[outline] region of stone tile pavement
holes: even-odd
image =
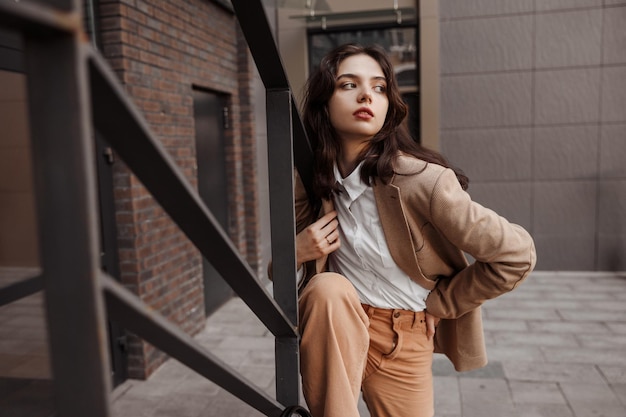
[[[543,417],[601,417],[626,416],[626,273],[555,272],[535,272],[518,290],[485,304],[485,333],[490,359],[489,365],[481,370],[460,374],[456,373],[444,357],[436,356],[434,367],[437,417]],[[51,407],[49,371],[46,356],[40,293],[0,308],[0,394],[0,415],[44,416]],[[151,417],[256,416],[261,414],[174,360],[169,360],[147,381],[130,380],[115,389],[112,395],[112,415],[123,417],[147,416]],[[239,299],[233,299],[207,320],[206,328],[195,338],[201,343],[268,393],[274,395],[274,369],[273,338]],[[0,271],[0,282],[4,285],[17,277],[15,271]],[[15,398],[22,390],[38,393],[16,405]],[[362,417],[368,417],[365,405],[361,402]]]
[[[483,369],[466,373],[456,373],[444,357],[437,355],[434,361],[436,417],[626,417],[626,273],[560,272],[535,272],[518,289],[486,304],[483,311],[490,364]],[[120,417],[141,417],[262,416],[257,411],[174,360],[169,360],[147,381],[130,380],[115,389],[112,395],[112,415]],[[274,338],[239,299],[235,297],[208,319],[206,328],[195,338],[262,389],[274,396]],[[366,408],[361,402],[362,417],[369,417]]]
[[[441,368],[449,368],[446,362],[435,362],[436,406],[438,417],[508,416],[517,417],[585,417],[598,416],[611,417],[626,416],[626,274],[534,272],[529,279],[516,290],[486,304],[484,309],[485,331],[490,363],[485,369],[464,374],[441,372]]]

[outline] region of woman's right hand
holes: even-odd
[[[436,327],[437,327],[441,319],[437,317],[432,315],[424,309],[427,329],[427,336],[428,340],[431,340],[434,336],[436,331]]]
[[[336,211],[331,211],[323,216],[296,235],[296,249],[297,263],[298,267],[305,262],[320,258],[331,253],[340,247],[337,215]]]

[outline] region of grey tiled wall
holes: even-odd
[[[527,228],[534,236],[538,251],[538,270],[626,270],[626,29],[626,0],[440,0],[441,83],[441,149],[453,164],[460,166],[470,177],[470,192],[474,199]]]

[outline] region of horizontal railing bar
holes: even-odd
[[[283,409],[281,404],[269,396],[220,359],[207,350],[194,339],[172,323],[156,312],[150,309],[137,297],[108,275],[101,273],[100,282],[105,294],[108,314],[127,329],[136,334],[167,354],[213,382],[267,416],[280,416]]]
[[[12,283],[0,289],[0,307],[26,297],[36,293],[43,289],[43,278],[40,276],[37,276],[29,278],[16,282]]]
[[[94,124],[103,137],[115,150],[207,260],[211,263],[224,279],[275,336],[296,336],[296,329],[256,278],[247,263],[241,257],[232,243],[161,143],[155,139],[147,123],[126,94],[114,73],[99,54],[93,52],[90,61],[90,74],[92,91]]]
[[[0,1],[0,26],[10,29],[26,32],[31,36],[35,35],[46,36],[56,33],[76,33],[82,31],[82,20],[80,14],[74,11],[65,12],[57,8],[53,8],[44,4],[28,2],[10,1]]]

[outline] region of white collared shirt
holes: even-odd
[[[341,192],[334,195],[335,208],[338,214],[339,230],[341,245],[339,249],[331,254],[329,258],[330,270],[342,274],[354,285],[362,303],[381,308],[400,309],[415,311],[425,310],[425,300],[430,291],[411,280],[409,276],[400,269],[392,258],[385,239],[375,200],[373,188],[363,183],[360,177],[362,162],[348,177],[342,178],[336,165],[333,170]]]

